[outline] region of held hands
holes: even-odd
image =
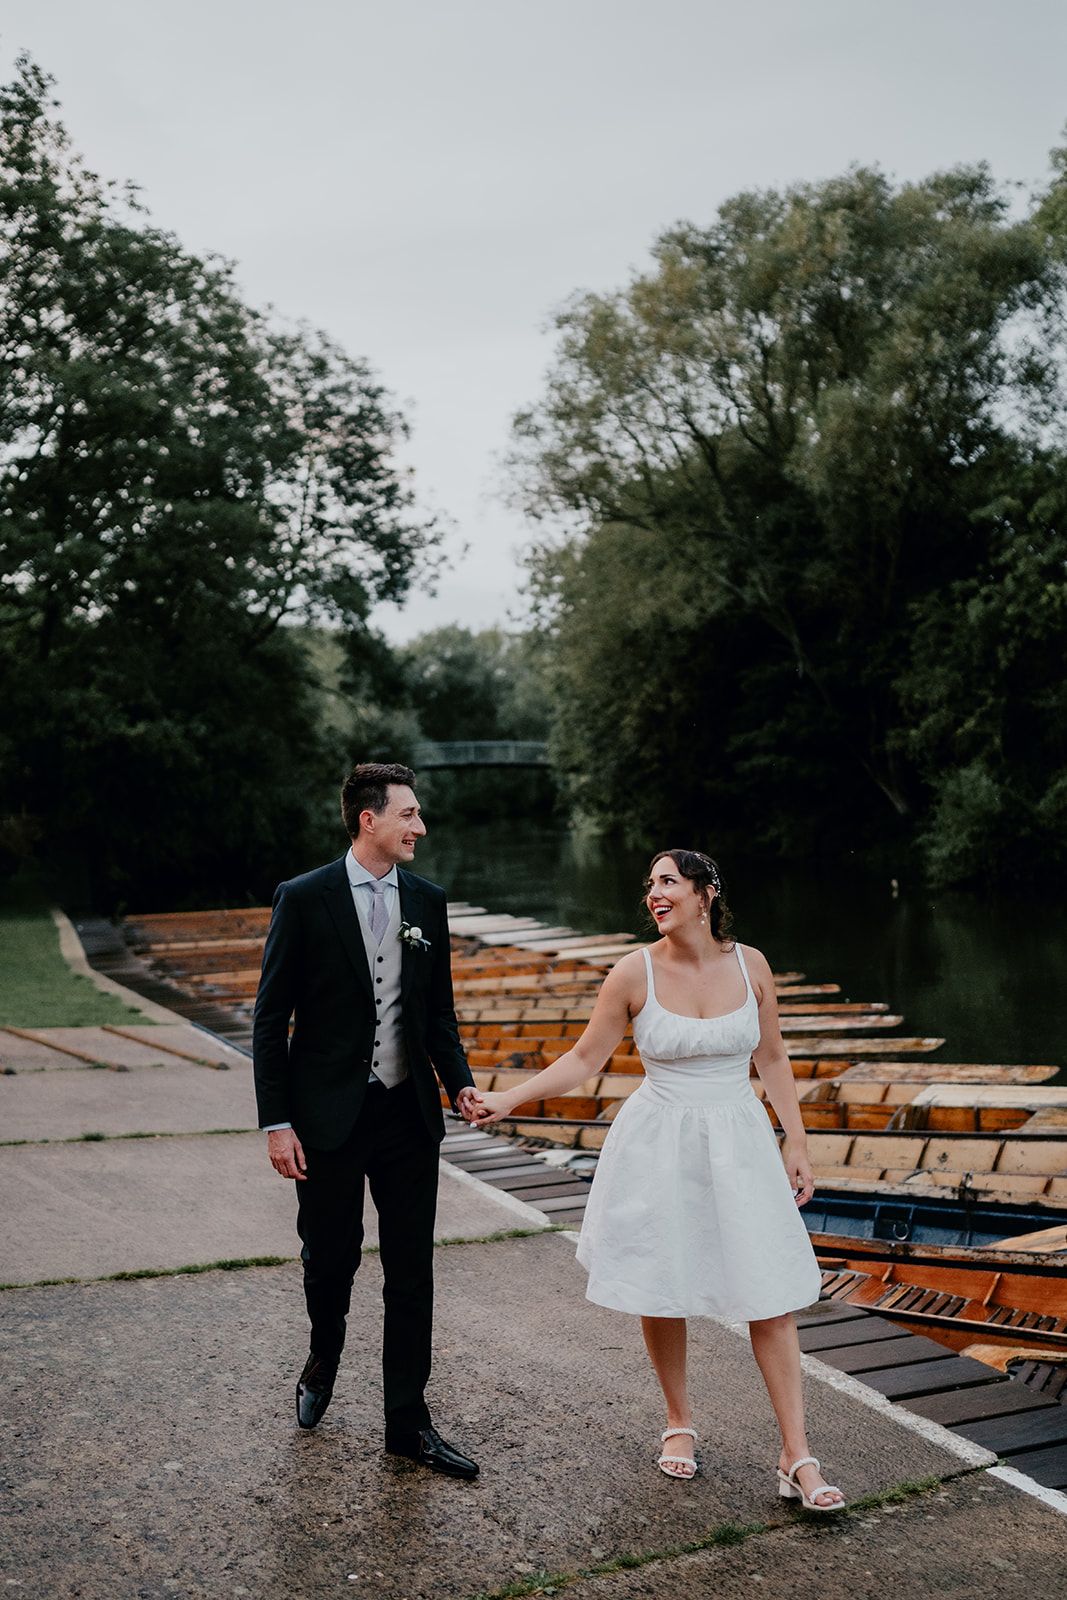
[[[472,1087],[465,1087],[456,1097],[455,1108],[468,1124],[479,1127],[486,1126],[499,1120],[511,1108],[506,1105],[507,1098],[505,1094],[484,1092]]]
[[[480,1098],[479,1093],[473,1086],[467,1086],[460,1090],[455,1099],[455,1111],[468,1123],[475,1123],[478,1104]]]
[[[480,1127],[484,1127],[499,1121],[512,1113],[514,1108],[507,1094],[503,1092],[477,1092],[477,1103],[474,1114],[470,1120]]]
[[[306,1180],[306,1160],[299,1140],[292,1128],[272,1130],[268,1134],[268,1156],[276,1172],[282,1177],[299,1180]]]
[[[814,1192],[814,1178],[805,1144],[795,1145],[786,1140],[783,1150],[783,1160],[798,1207],[807,1204]]]

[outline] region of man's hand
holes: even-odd
[[[476,1119],[481,1097],[478,1090],[471,1086],[465,1086],[456,1097],[455,1106],[457,1111],[467,1123],[473,1123]]]
[[[268,1156],[275,1170],[282,1177],[300,1180],[306,1180],[306,1163],[302,1147],[294,1131],[290,1128],[274,1130],[268,1133]]]

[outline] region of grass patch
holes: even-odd
[[[714,1549],[740,1545],[753,1538],[801,1524],[807,1528],[819,1526],[814,1515],[801,1513],[787,1523],[722,1523],[701,1538],[681,1544],[646,1551],[625,1553],[571,1573],[542,1571],[514,1581],[498,1589],[481,1591],[468,1600],[522,1600],[526,1596],[553,1595],[590,1579],[644,1567],[658,1561],[672,1560]],[[826,1526],[840,1529],[851,1513],[867,1511],[883,1506],[899,1504],[916,1496],[942,1488],[944,1483],[939,1477],[932,1476],[920,1479],[904,1481],[880,1492],[849,1503],[846,1511],[824,1519]]]
[[[215,1271],[233,1271],[248,1268],[287,1265],[297,1261],[299,1257],[259,1256],[246,1258],[224,1259],[169,1268],[153,1268],[137,1269],[88,1278],[70,1277],[36,1280],[27,1283],[0,1282],[0,1292],[14,1290],[81,1284],[116,1282],[200,1274]],[[475,1237],[437,1241],[435,1247],[499,1242],[508,1239],[539,1236],[544,1233],[562,1231],[554,1229],[511,1230]],[[380,1252],[378,1245],[363,1246],[363,1257],[377,1256]],[[156,1135],[131,1136],[122,1137],[160,1137]]]
[[[60,951],[58,931],[47,908],[38,901],[28,899],[0,908],[0,1025],[32,1028],[66,1026],[99,1026],[106,1023],[146,1022],[141,1012],[124,1004],[117,997],[98,990],[88,978],[70,970]]]
[[[458,1245],[492,1243],[515,1239],[540,1236],[564,1231],[563,1225],[553,1225],[543,1228],[520,1228],[498,1231],[478,1236],[468,1236],[437,1241],[436,1248]]]
[[[643,1567],[657,1561],[674,1559],[719,1547],[735,1546],[769,1530],[766,1523],[737,1524],[728,1522],[718,1525],[700,1539],[648,1551],[625,1553],[572,1573],[550,1573],[542,1571],[514,1581],[501,1588],[472,1595],[469,1600],[519,1600],[523,1597],[555,1594],[583,1581]]]
[[[931,1492],[943,1486],[943,1480],[936,1476],[930,1476],[920,1479],[905,1481],[879,1493],[849,1502],[847,1512],[876,1509],[882,1506],[898,1504],[917,1495]]]
[[[259,1131],[246,1127],[246,1128],[120,1132],[110,1134],[94,1131],[87,1132],[80,1135],[58,1138],[0,1140],[0,1148],[29,1145],[46,1146],[68,1143],[143,1140],[156,1140],[174,1138],[196,1138],[218,1136],[243,1135]]]
[[[291,1264],[300,1258],[270,1255],[244,1258],[225,1258],[210,1262],[189,1264],[172,1268],[151,1268],[130,1270],[89,1278],[68,1277],[37,1280],[28,1283],[8,1282],[0,1283],[0,1292],[66,1285],[132,1281],[202,1274],[214,1271],[233,1271],[257,1267],[266,1267]]]
[[[193,1264],[171,1269],[140,1269],[115,1273],[93,1281],[111,1282],[132,1281],[148,1278],[171,1277],[186,1275],[196,1275],[212,1271],[233,1271],[251,1268],[287,1264],[296,1258],[271,1255],[245,1258],[226,1258],[207,1263]]]

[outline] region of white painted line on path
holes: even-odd
[[[998,1460],[996,1454],[968,1440],[937,1423],[892,1402],[885,1396],[851,1375],[842,1372],[812,1355],[801,1353],[801,1366],[810,1376],[855,1399],[869,1408],[895,1420],[901,1426],[920,1435],[928,1441],[955,1455],[962,1461],[973,1467],[990,1467]]]
[[[998,1478],[1021,1491],[1030,1495],[1063,1516],[1067,1516],[1067,1495],[1057,1490],[1040,1484],[1027,1475],[1009,1466],[996,1466],[990,1469],[990,1475]]]

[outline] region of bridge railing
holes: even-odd
[[[535,767],[548,765],[547,743],[539,741],[464,741],[442,742],[423,741],[416,745],[413,756],[416,769],[425,770],[465,767]]]

